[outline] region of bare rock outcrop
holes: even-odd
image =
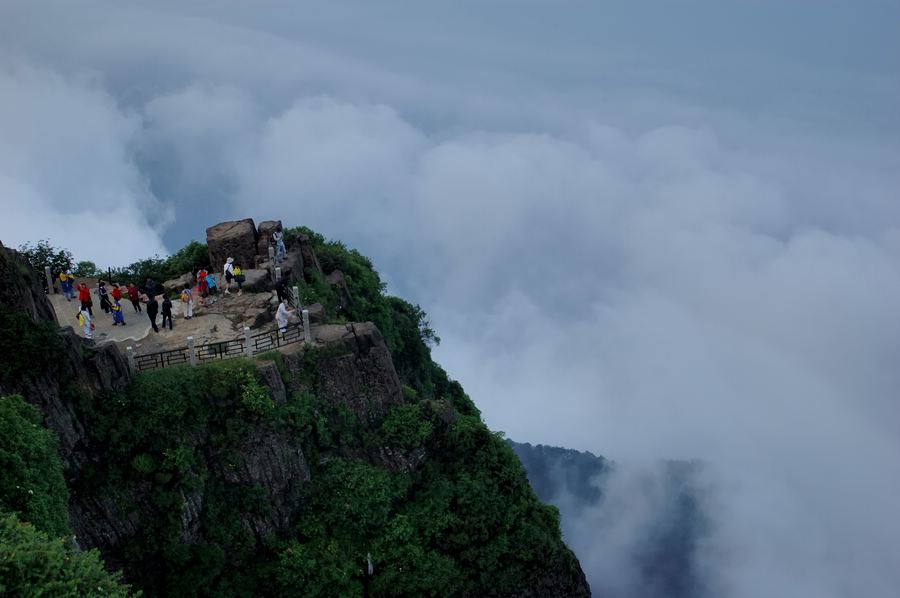
[[[282,224],[280,220],[267,220],[259,223],[258,228],[257,255],[268,258],[268,250],[269,246],[274,244],[272,234],[278,229],[282,227]]]
[[[256,265],[257,245],[257,230],[252,219],[248,218],[241,220],[223,222],[208,228],[206,232],[209,257],[211,266],[216,273],[220,273],[228,257],[234,257],[235,263],[244,268],[252,268]]]

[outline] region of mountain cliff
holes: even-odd
[[[79,549],[97,549],[107,564],[145,595],[207,596],[589,596],[588,586],[577,560],[561,540],[558,510],[537,500],[514,453],[500,437],[487,429],[472,401],[431,359],[427,342],[433,335],[419,308],[385,294],[368,259],[304,230],[305,251],[317,251],[324,270],[341,272],[341,287],[330,286],[319,271],[308,269],[299,284],[332,310],[343,305],[342,322],[319,327],[315,347],[298,344],[251,359],[241,358],[193,367],[179,366],[132,375],[116,346],[86,344],[69,329],[59,330],[36,274],[13,252],[0,247],[0,270],[6,283],[0,295],[2,361],[0,395],[21,395],[40,412],[43,423],[57,438],[64,488],[53,490],[67,507],[66,517]],[[0,494],[0,510],[39,525],[20,504]]]

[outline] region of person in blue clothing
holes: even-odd
[[[113,326],[120,324],[124,326],[125,324],[124,314],[121,305],[120,301],[118,299],[114,299],[111,307],[113,319]]]
[[[273,240],[276,246],[275,260],[276,264],[280,264],[284,260],[286,253],[286,249],[284,241],[284,233],[280,225],[273,233]]]

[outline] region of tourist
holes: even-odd
[[[173,305],[170,299],[167,295],[163,295],[162,310],[162,328],[165,329],[167,320],[168,322],[170,332],[173,328],[172,313],[172,307]]]
[[[242,295],[242,285],[245,280],[245,276],[243,275],[241,267],[238,265],[234,265],[233,270],[234,279],[238,286],[238,296]]]
[[[216,282],[215,277],[212,273],[208,273],[206,279],[207,284],[208,288],[208,293],[211,295],[215,295],[217,292],[217,286]]]
[[[185,319],[192,319],[193,299],[193,292],[190,283],[185,283],[184,288],[181,294],[181,300],[184,305],[184,309]]]
[[[274,286],[277,296],[278,302],[281,303],[286,297],[286,282],[283,276],[276,281]]]
[[[127,290],[127,294],[133,306],[135,312],[138,313],[142,311],[140,303],[140,291],[134,283],[129,283]]]
[[[288,324],[288,320],[289,316],[295,313],[295,310],[290,309],[288,306],[287,299],[283,299],[280,303],[276,313],[275,319],[279,327],[279,332],[284,333]]]
[[[113,319],[113,326],[120,324],[124,326],[126,324],[120,301],[118,299],[114,299],[112,303],[111,308]]]
[[[234,269],[233,264],[234,260],[232,257],[228,257],[224,266],[223,273],[226,281],[225,292],[226,295],[231,295],[230,290],[232,281],[234,277]]]
[[[92,317],[92,300],[91,296],[90,291],[86,283],[80,283],[78,286],[78,296],[81,303],[82,310],[87,310],[88,314]]]
[[[73,289],[75,278],[69,270],[61,272],[59,277],[60,281],[61,289],[67,301],[70,301],[75,298],[75,293]]]
[[[105,286],[105,282],[101,280],[98,284],[98,294],[100,298],[100,304],[105,313],[110,313],[111,309],[111,303],[109,298],[109,294]]]
[[[197,289],[200,296],[200,302],[201,306],[205,306],[205,301],[209,293],[208,280],[207,282],[208,272],[205,268],[201,268],[197,273],[197,278],[198,284]]]
[[[147,304],[147,314],[152,326],[153,330],[158,333],[159,331],[156,320],[158,314],[159,308],[159,304],[157,300],[155,295],[149,293]]]
[[[274,231],[272,236],[276,246],[275,259],[276,264],[280,264],[284,259],[286,253],[286,249],[284,241],[284,233],[281,226],[278,226],[276,230]]]
[[[84,306],[76,315],[76,318],[83,331],[84,337],[87,339],[92,339],[95,326],[91,319],[91,315],[88,308],[87,310]]]
[[[115,301],[121,301],[122,297],[122,289],[118,283],[113,283],[113,288],[111,292],[112,299]]]

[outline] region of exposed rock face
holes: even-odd
[[[260,222],[258,228],[257,255],[268,258],[268,247],[274,244],[272,234],[278,229],[282,227],[282,224],[280,220],[267,220]]]
[[[257,230],[252,219],[243,219],[243,220],[223,222],[208,228],[206,232],[208,249],[211,267],[216,274],[221,274],[224,265],[228,257],[233,257],[236,264],[242,268],[252,268],[256,265],[257,243]]]
[[[43,275],[34,271],[26,260],[14,250],[5,248],[0,242],[0,278],[3,282],[0,286],[0,302],[13,310],[27,313],[34,321],[57,321],[54,311],[43,289],[42,279]]]
[[[340,270],[335,270],[326,277],[326,282],[335,288],[338,294],[339,302],[339,308],[342,312],[348,308],[352,301],[351,293],[343,274]]]
[[[341,325],[324,325],[317,329],[317,340],[325,345],[317,362],[315,376],[315,390],[318,396],[332,402],[347,405],[363,422],[376,423],[382,419],[391,406],[401,404],[403,400],[400,383],[389,352],[380,332],[372,322]],[[304,379],[302,372],[305,365],[302,355],[286,355],[285,360],[292,373],[298,373],[293,378],[298,381]],[[300,385],[296,390],[311,390]]]

